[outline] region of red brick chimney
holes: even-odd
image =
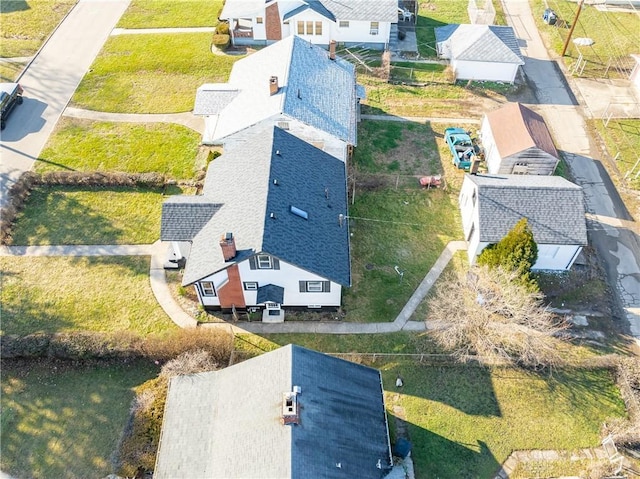
[[[269,80],[269,88],[270,94],[271,96],[275,95],[278,91],[279,90],[278,81],[278,77],[276,76],[271,76]]]
[[[329,59],[335,61],[336,57],[336,42],[335,40],[331,40],[329,46]]]
[[[225,261],[229,261],[236,256],[236,249],[235,240],[232,233],[230,231],[221,237],[220,244],[222,251],[223,257]]]

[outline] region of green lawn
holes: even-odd
[[[192,179],[197,169],[196,164],[200,134],[180,125],[158,123],[142,124],[101,122],[66,118],[61,118],[36,163],[36,171],[61,170],[59,169],[86,171],[115,171],[131,173],[157,172],[164,174],[173,179]]]
[[[600,442],[599,432],[603,422],[610,418],[625,416],[624,403],[609,371],[568,370],[554,373],[553,377],[537,375],[514,369],[486,369],[475,367],[431,367],[408,363],[395,362],[382,367],[388,408],[393,415],[393,405],[405,408],[417,478],[433,478],[448,479],[492,477],[513,450],[538,449],[555,449],[570,450],[598,446]],[[397,373],[404,378],[404,388],[396,393],[394,384]]]
[[[233,63],[240,57],[212,54],[210,50],[211,33],[180,33],[176,34],[123,35],[110,37],[79,86],[72,100],[74,106],[98,111],[138,113],[166,113],[190,111],[193,107],[196,90],[201,84],[209,82],[226,82]]]
[[[157,374],[157,367],[150,362],[140,362],[118,365],[103,364],[81,367],[69,367],[66,362],[3,361],[2,368],[1,470],[13,477],[27,477],[37,479],[80,479],[104,477],[114,471],[110,463],[112,452],[116,449],[119,437],[128,420],[130,404],[134,396],[132,389]]]
[[[0,31],[0,57],[8,58],[13,57],[31,56],[36,52],[54,29],[78,0],[37,0],[33,1],[19,0],[0,0],[0,23],[2,27]]]
[[[208,27],[215,26],[218,22],[217,18],[223,4],[222,0],[133,0],[127,10],[118,23],[118,28],[156,28],[179,27]]]
[[[608,122],[608,124],[606,128],[601,120],[590,120],[590,125],[595,128],[603,140],[607,148],[609,155],[614,158],[618,155],[616,162],[617,167],[623,177],[627,174],[627,181],[630,186],[636,190],[640,190],[640,163],[636,164],[640,158],[640,119],[623,119],[619,120],[613,119]]]
[[[564,59],[566,65],[571,68],[581,53],[588,62],[581,76],[598,78],[604,75],[615,78],[627,78],[635,62],[628,58],[628,54],[640,52],[640,37],[637,32],[640,28],[640,20],[636,13],[608,12],[599,11],[596,7],[585,3],[580,14],[579,19],[573,34],[573,38],[584,37],[593,39],[595,43],[590,47],[576,47],[571,41]],[[560,54],[569,32],[568,28],[546,25],[542,20],[542,13],[547,3],[558,15],[559,19],[564,20],[569,25],[573,22],[578,5],[574,2],[560,1],[546,2],[542,0],[529,0],[539,30],[546,44],[558,54]],[[615,66],[625,66],[628,70],[621,73],[615,70]]]
[[[3,273],[0,297],[2,308],[2,334],[13,334],[24,335],[37,332],[48,333],[77,330],[113,332],[126,330],[143,335],[165,331],[176,328],[157,303],[149,283],[149,257],[99,257],[79,258],[57,257],[0,257],[0,269]]]
[[[0,63],[0,81],[10,83],[15,82],[27,63],[26,61],[17,62],[11,61],[4,61]]]
[[[105,188],[66,186],[40,186],[33,190],[24,210],[18,216],[13,232],[13,244],[18,245],[110,244],[151,244],[159,239],[160,229],[161,205],[166,196],[162,191],[142,188],[115,187]]]

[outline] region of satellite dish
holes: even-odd
[[[573,39],[573,43],[579,46],[591,46],[595,43],[593,39],[584,37],[579,37],[581,38],[577,38]]]

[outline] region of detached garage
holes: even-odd
[[[440,58],[449,59],[457,80],[498,81],[509,83],[514,83],[519,67],[525,63],[512,27],[502,26],[473,24],[451,24],[441,27],[435,28],[436,44],[437,53]]]
[[[545,122],[541,116],[519,103],[509,103],[504,106],[485,115],[481,127],[480,134],[485,153],[485,158],[489,174],[519,174],[552,175],[559,161],[559,155]]]

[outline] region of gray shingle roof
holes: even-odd
[[[256,304],[262,304],[268,302],[272,302],[282,304],[284,296],[284,287],[278,286],[271,284],[267,284],[267,285],[259,287],[257,291],[257,295]]]
[[[458,60],[485,62],[524,64],[524,60],[512,27],[504,26],[486,25],[452,24],[435,28],[436,39],[438,43],[445,41],[451,42],[452,57]]]
[[[353,65],[339,58],[334,61],[329,60],[327,51],[296,36],[290,36],[263,49],[235,63],[229,79],[229,89],[238,89],[238,94],[221,110],[212,140],[219,143],[224,138],[276,115],[283,114],[330,134],[355,146],[357,139],[356,131],[357,125],[356,113],[355,70]],[[279,93],[270,95],[269,82],[272,76],[278,77]]]
[[[398,18],[397,11],[397,0],[306,0],[303,4],[286,13],[283,18],[283,21],[305,10],[310,8],[331,21],[344,20],[362,21],[397,22]],[[227,19],[251,14],[256,15],[263,11],[267,2],[252,0],[227,0],[220,17]],[[283,11],[283,4],[278,7]]]
[[[161,241],[191,241],[195,236],[209,221],[217,211],[221,208],[222,204],[212,203],[210,199],[204,197],[184,196],[173,196],[165,201],[162,206],[161,231]]]
[[[398,5],[397,0],[308,0],[310,7],[319,13],[334,21],[338,20],[369,21],[390,22],[395,23],[399,20],[397,11]],[[324,11],[329,12],[331,16],[321,13]]]
[[[339,478],[382,479],[391,464],[381,376],[379,371],[297,346],[289,345],[219,371],[172,378],[170,383],[154,477],[158,479],[191,478]],[[294,386],[299,386],[300,421],[298,425],[282,425],[281,418],[283,393],[292,391]]]
[[[522,217],[526,217],[536,242],[540,244],[577,245],[587,246],[587,237],[584,202],[582,188],[558,176],[526,175],[466,175],[464,180],[474,182],[478,187],[479,221],[478,228],[481,242],[495,243],[504,237]]]
[[[197,91],[193,113],[196,115],[210,115],[219,114],[238,94],[238,90],[226,84],[203,84]]]
[[[338,214],[347,215],[346,180],[345,163],[278,128],[259,125],[254,128],[251,140],[227,152],[210,163],[202,196],[193,198],[198,203],[206,202],[221,206],[201,230],[195,235],[183,278],[183,284],[190,284],[229,266],[232,262],[225,262],[218,241],[225,232],[233,232],[238,253],[233,262],[239,262],[254,254],[263,252],[342,285],[349,286],[351,282],[348,225],[339,226]],[[291,212],[291,205],[306,212],[309,219],[304,219]]]

